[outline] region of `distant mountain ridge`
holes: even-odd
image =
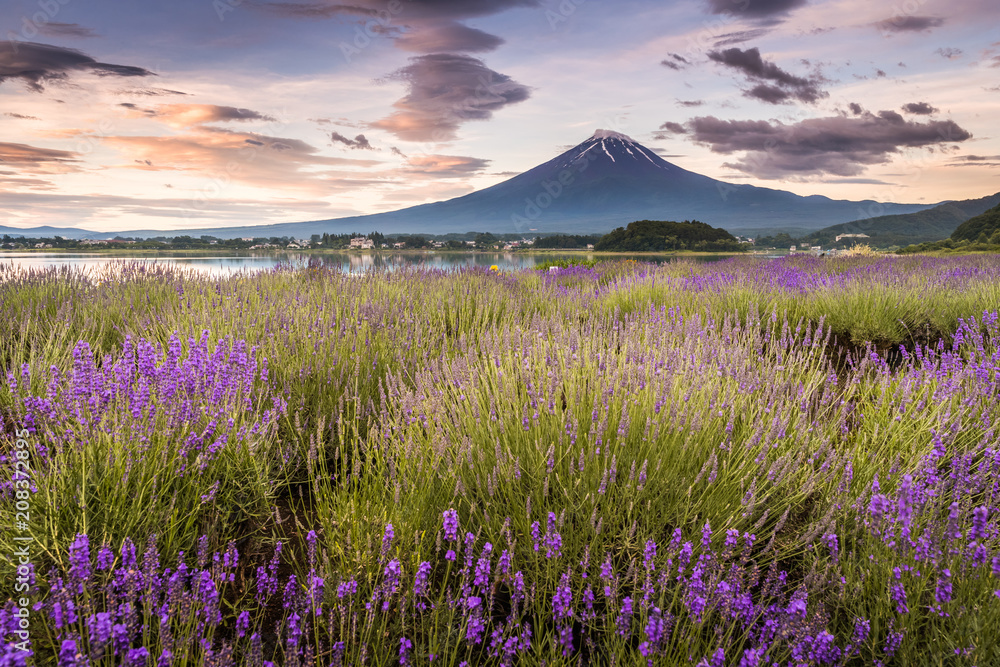
[[[184,234],[197,236],[207,234],[225,238],[248,236],[308,238],[311,234],[363,232],[439,234],[474,231],[505,233],[603,233],[637,220],[696,220],[733,231],[765,227],[800,227],[816,229],[857,219],[876,206],[889,214],[905,214],[927,209],[934,204],[904,204],[835,200],[820,195],[802,196],[785,191],[720,181],[684,169],[669,162],[624,134],[600,129],[586,141],[543,164],[496,185],[456,198],[385,213],[336,219],[264,225],[183,230]],[[59,234],[71,238],[109,238],[115,234],[62,229]],[[121,232],[125,236],[146,237],[177,234],[160,230]]]
[[[938,241],[947,238],[969,220],[1000,204],[1000,192],[992,195],[976,199],[946,202],[932,208],[908,214],[882,216],[858,220],[828,227],[808,235],[805,239],[815,244],[830,245],[838,235],[864,233],[872,239],[868,243],[882,247]]]

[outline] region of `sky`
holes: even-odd
[[[459,196],[506,180],[585,140],[600,128],[623,132],[683,168],[718,179],[835,198],[921,203],[982,197],[1000,190],[1000,4],[994,0],[356,0],[0,0],[0,225],[23,228],[48,225],[106,231],[200,228],[304,221],[382,212]]]

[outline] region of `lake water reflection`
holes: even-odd
[[[102,270],[110,265],[132,261],[173,266],[184,269],[191,269],[214,275],[224,275],[242,271],[252,272],[272,269],[283,264],[305,266],[311,257],[328,267],[351,273],[361,273],[373,270],[395,270],[408,267],[424,267],[448,271],[470,267],[487,268],[494,264],[504,271],[531,268],[544,262],[567,259],[595,259],[597,255],[581,252],[575,253],[541,254],[458,252],[394,253],[283,253],[252,255],[210,256],[195,254],[175,253],[158,255],[117,253],[113,255],[78,253],[22,253],[0,253],[0,264],[26,269],[71,268],[92,272]],[[638,261],[659,262],[677,260],[675,256],[656,256],[645,255],[633,257]],[[727,258],[722,255],[692,257],[697,261],[716,261]]]

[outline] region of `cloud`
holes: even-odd
[[[959,58],[964,54],[963,50],[959,48],[946,47],[942,47],[935,50],[935,53],[947,59],[952,60]]]
[[[680,70],[690,65],[691,64],[689,60],[677,53],[670,53],[666,59],[662,60],[660,64],[671,69]]]
[[[314,19],[330,18],[343,15],[366,16],[377,16],[377,9],[361,6],[319,2],[262,2],[252,5],[282,16],[291,18]]]
[[[127,96],[141,96],[145,97],[178,95],[187,96],[191,94],[174,90],[150,87],[148,88],[134,88],[120,89],[114,92],[118,95]]]
[[[393,19],[404,22],[420,19],[434,19],[457,20],[494,14],[513,8],[522,7],[540,7],[539,0],[406,0],[402,4],[402,10],[394,14],[384,0],[355,0],[349,4],[319,1],[309,2],[263,2],[252,5],[287,17],[308,19],[325,18],[347,15],[378,17],[383,24]]]
[[[495,111],[528,99],[531,90],[506,76],[491,70],[479,59],[457,54],[431,54],[410,58],[410,64],[391,74],[387,79],[406,82],[409,88],[408,94],[393,105],[397,110],[389,116],[373,123],[371,127],[387,131],[404,140],[417,141],[446,141],[455,138],[458,128],[467,121],[490,119]]]
[[[807,0],[707,0],[709,12],[718,14],[744,15],[757,18],[785,14],[792,10],[807,4]]]
[[[883,180],[868,178],[833,178],[831,179],[821,179],[819,182],[831,184],[855,184],[878,185],[896,185]]]
[[[134,230],[139,226],[148,224],[153,228],[171,227],[173,231],[166,234],[173,235],[183,230],[177,226],[177,220],[187,220],[188,227],[225,226],[219,223],[231,222],[235,225],[245,225],[247,220],[286,222],[291,210],[308,219],[328,218],[356,214],[356,211],[331,210],[330,203],[317,199],[298,199],[291,201],[287,198],[230,199],[223,197],[154,198],[103,194],[81,194],[26,192],[12,192],[0,189],[0,209],[6,213],[4,223],[22,221],[18,226],[36,226],[39,219],[45,219],[47,223],[60,226],[85,227],[91,222],[94,228],[107,229],[108,221],[117,218],[170,218],[169,222],[131,222],[123,230]]]
[[[16,42],[12,40],[0,43],[0,84],[8,80],[21,79],[31,91],[42,92],[46,83],[65,80],[70,72],[89,72],[102,76],[139,77],[154,76],[153,72],[137,67],[98,62],[91,57],[77,50],[30,42]]]
[[[967,140],[973,135],[950,120],[921,122],[908,121],[895,111],[880,111],[877,115],[867,111],[856,117],[838,116],[813,118],[787,124],[780,121],[722,120],[712,116],[693,118],[687,125],[693,140],[720,154],[743,153],[742,159],[725,165],[760,178],[774,179],[795,176],[828,174],[847,177],[861,175],[867,165],[887,163],[904,148],[933,147]]]
[[[980,155],[967,155],[953,158],[946,166],[951,167],[1000,167],[1000,155],[990,155],[986,156]]]
[[[491,161],[479,158],[459,156],[441,155],[423,155],[410,158],[408,166],[404,171],[410,175],[419,175],[438,178],[444,178],[465,177],[473,175],[488,167]]]
[[[24,115],[16,113],[10,112],[5,112],[1,115],[8,117],[16,119],[27,120],[41,120],[34,116]]]
[[[677,134],[686,134],[687,130],[684,126],[675,122],[669,121],[662,124],[659,129],[664,131],[668,133]]]
[[[713,45],[716,48],[733,44],[737,44],[760,38],[768,34],[773,30],[769,27],[757,28],[727,33],[718,36]]]
[[[860,104],[852,102],[848,106],[852,114],[856,115],[861,115],[864,111],[863,107]]]
[[[36,173],[63,173],[76,170],[76,166],[79,161],[79,154],[71,151],[43,148],[17,143],[0,142],[0,167],[12,167]]]
[[[331,132],[331,140],[334,142],[340,143],[354,150],[360,149],[365,150],[377,150],[363,134],[359,134],[353,140],[346,137],[335,131]]]
[[[925,102],[915,102],[913,103],[907,103],[902,106],[903,110],[908,113],[918,115],[932,115],[940,110]]]
[[[394,146],[390,146],[390,152],[395,155],[402,158],[406,159],[407,157],[400,149]]]
[[[406,33],[395,39],[396,46],[407,51],[423,53],[448,52],[486,52],[494,50],[505,42],[501,37],[451,21]]]
[[[358,179],[357,169],[379,165],[379,161],[322,156],[315,147],[301,140],[204,126],[184,135],[168,136],[113,136],[102,139],[106,144],[124,153],[130,159],[127,167],[147,171],[170,171],[189,172],[221,182],[234,181],[263,188],[297,190],[322,195],[335,186],[347,189],[383,183],[382,179]],[[346,173],[331,171],[331,167],[350,167],[353,171]]]
[[[26,188],[48,190],[55,190],[55,184],[38,176],[68,173],[80,171],[80,155],[76,152],[54,149],[43,148],[17,143],[0,142],[0,183],[4,186],[1,190],[11,188]]]
[[[66,37],[91,38],[99,36],[92,29],[73,23],[48,22],[38,25],[38,30],[40,34],[51,37]]]
[[[921,32],[930,30],[944,25],[945,19],[937,17],[912,15],[897,15],[885,20],[872,24],[877,28],[884,33],[901,32]]]
[[[764,60],[756,47],[744,50],[735,47],[721,51],[712,51],[708,53],[709,59],[736,70],[744,75],[751,81],[760,82],[756,86],[743,92],[745,96],[773,104],[782,103],[795,99],[804,102],[813,103],[829,95],[819,88],[819,81],[815,78],[805,78],[794,75],[782,69],[773,62]]]
[[[120,103],[119,106],[133,111],[138,115],[160,119],[168,125],[179,128],[193,127],[215,122],[242,121],[240,122],[254,121],[275,122],[276,118],[253,110],[228,106],[204,104],[174,104],[160,105],[151,109],[143,109],[132,103]]]
[[[705,102],[702,100],[683,100],[677,99],[676,102],[677,105],[685,107],[698,107],[704,105]]]

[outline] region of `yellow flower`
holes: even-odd
[[[491,265],[489,270],[493,272],[499,272],[499,268],[498,265]]]

